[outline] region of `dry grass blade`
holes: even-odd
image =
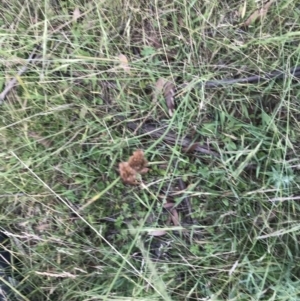
[[[264,6],[257,10],[252,13],[248,18],[242,25],[242,26],[247,27],[255,22],[260,20],[265,17],[271,5],[274,1],[275,0],[271,0],[266,3],[265,4]]]
[[[241,6],[239,10],[238,15],[240,15],[241,18],[244,18],[246,13],[247,4],[247,0],[245,0],[243,5]]]
[[[152,230],[154,231],[149,231],[148,235],[155,236],[162,236],[166,234],[168,232],[165,230]]]

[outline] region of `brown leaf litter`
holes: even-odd
[[[274,1],[275,0],[271,0],[267,2],[266,2],[261,8],[254,11],[247,19],[242,25],[243,27],[247,27],[252,24],[263,19],[266,15],[270,7]]]
[[[160,78],[156,83],[153,95],[153,101],[156,102],[159,97],[162,93],[169,111],[169,116],[172,117],[175,109],[175,100],[174,102],[175,95],[175,91],[176,87],[174,83],[164,78]]]

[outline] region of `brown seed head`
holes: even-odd
[[[128,162],[123,162],[119,163],[119,169],[120,177],[122,178],[123,182],[132,185],[136,185],[138,184],[137,177],[136,179],[137,172],[130,166]]]
[[[138,173],[143,174],[147,172],[148,171],[147,164],[148,166],[148,161],[145,159],[144,154],[142,150],[138,150],[132,153],[134,154],[129,158],[128,162],[131,168],[132,168],[138,172]]]

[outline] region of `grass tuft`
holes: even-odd
[[[241,25],[261,6],[258,1],[139,1],[135,0],[95,1],[91,0],[53,1],[12,1],[1,4],[1,67],[0,91],[25,63],[36,44],[41,44],[40,57],[17,79],[17,83],[0,107],[0,227],[10,240],[10,252],[15,261],[14,277],[19,281],[13,286],[20,300],[114,300],[118,301],[191,300],[299,300],[299,217],[300,149],[299,80],[290,76],[257,84],[236,84],[214,88],[205,88],[201,83],[206,81],[263,75],[274,70],[286,71],[299,64],[299,4],[295,1],[273,2],[264,17],[245,28]],[[125,162],[138,149],[143,150],[148,169],[139,185],[126,185],[119,177],[119,162]],[[159,78],[177,87],[175,100],[176,106],[171,115],[163,93],[155,93]],[[170,224],[170,215],[178,214],[180,226]],[[175,209],[166,209],[165,203],[174,203]],[[206,148],[211,155],[204,154],[200,147]]]

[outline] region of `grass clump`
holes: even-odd
[[[40,56],[18,80],[18,84],[9,94],[1,107],[0,134],[0,205],[1,228],[10,239],[12,256],[20,263],[15,265],[18,282],[14,288],[22,300],[286,300],[299,300],[299,224],[299,125],[299,80],[290,76],[257,84],[235,84],[211,89],[198,84],[206,81],[263,74],[280,69],[284,72],[298,65],[299,7],[297,1],[274,2],[263,17],[245,28],[241,24],[261,7],[254,1],[168,1],[63,1],[46,1],[39,3],[29,0],[22,4],[14,0],[1,6],[1,54],[3,61],[1,84],[2,90],[7,79],[15,75],[36,44],[41,44]],[[125,162],[137,149],[142,149],[148,168],[139,185],[130,186],[120,180],[118,169],[120,162]],[[162,94],[154,96],[160,78],[176,87],[176,108],[169,108]],[[167,222],[174,209],[163,207],[167,203],[174,204],[180,225],[175,226]],[[205,148],[212,155],[203,154],[201,147]]]

